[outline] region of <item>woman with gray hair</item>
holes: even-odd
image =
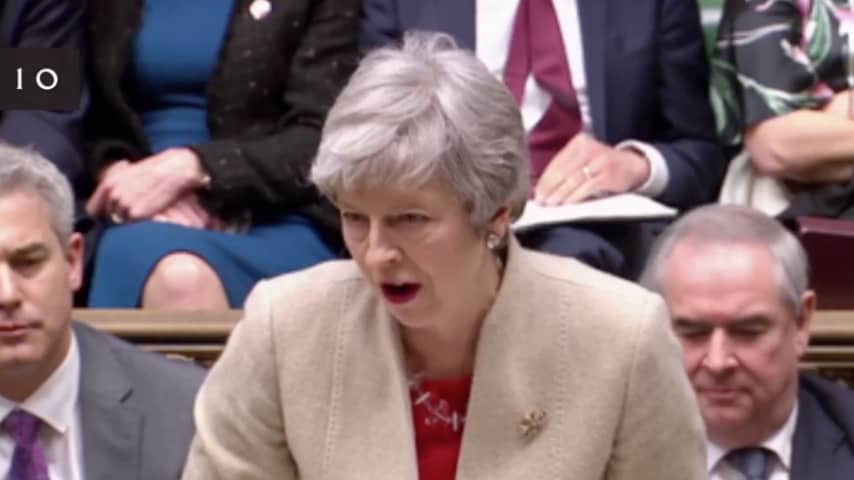
[[[184,479],[454,479],[703,479],[704,436],[697,407],[679,362],[679,351],[661,299],[635,286],[567,259],[523,250],[512,235],[511,225],[528,195],[528,160],[520,115],[508,90],[470,53],[457,49],[448,36],[418,33],[407,38],[401,48],[376,49],[365,58],[330,112],[310,178],[340,208],[344,239],[354,260],[334,262],[260,283],[250,296],[244,316],[198,396],[195,414],[197,429]]]

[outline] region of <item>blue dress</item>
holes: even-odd
[[[251,288],[258,280],[306,267],[334,258],[334,253],[321,237],[320,232],[310,221],[300,216],[283,214],[277,221],[252,226],[244,233],[230,233],[190,228],[170,223],[146,221],[110,227],[104,234],[96,255],[89,306],[96,308],[131,308],[140,306],[145,283],[159,260],[172,253],[187,252],[203,258],[219,275],[232,307],[240,307]],[[133,102],[154,151],[208,142],[206,85],[215,66],[236,0],[146,0],[142,26],[135,39],[130,69],[134,80]]]

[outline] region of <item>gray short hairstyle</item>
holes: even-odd
[[[386,47],[371,51],[362,61],[331,109],[324,125],[320,146],[309,177],[321,192],[334,200],[341,191],[382,186],[417,188],[437,177],[451,188],[470,211],[472,223],[476,228],[484,227],[502,205],[510,205],[512,215],[520,214],[530,190],[529,155],[521,116],[514,98],[503,84],[471,52],[459,49],[449,35],[425,32],[412,32],[406,35],[401,47]]]
[[[51,214],[51,226],[64,247],[73,230],[74,214],[74,197],[72,188],[66,177],[59,171],[57,167],[32,148],[14,146],[4,142],[0,141],[0,197],[19,191],[31,191],[39,195],[46,204]]]
[[[796,237],[776,220],[754,209],[742,206],[714,204],[701,207],[688,213],[668,228],[655,243],[640,282],[648,288],[659,293],[663,293],[666,265],[671,253],[677,244],[688,241],[698,245],[723,244],[751,244],[760,245],[768,249],[775,261],[776,276],[783,301],[794,313],[799,313],[803,294],[807,291],[809,274],[808,258],[804,249]]]

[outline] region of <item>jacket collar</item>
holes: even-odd
[[[143,418],[141,412],[126,403],[133,393],[133,386],[129,383],[125,368],[110,347],[108,337],[82,324],[75,324],[73,328],[79,345],[81,358],[80,401],[84,464],[87,480],[106,480],[115,478],[116,472],[123,472],[123,478],[136,478],[140,469],[140,444],[142,440]]]
[[[530,256],[536,254],[523,250],[511,236],[504,276],[494,304],[483,323],[476,354],[472,388],[458,469],[458,478],[480,477],[490,478],[485,466],[501,477],[502,464],[536,444],[520,433],[520,425],[531,412],[551,410],[553,414],[558,414],[560,400],[546,394],[562,387],[565,368],[550,361],[569,333],[569,321],[558,329],[538,328],[533,342],[546,338],[556,339],[536,351],[512,348],[517,340],[531,335],[531,322],[538,321],[538,305],[549,300],[557,312],[569,305],[547,298],[547,292],[538,292],[531,288]],[[363,478],[385,478],[418,479],[414,431],[404,356],[397,325],[369,288],[353,288],[344,303],[352,311],[360,313],[338,323],[330,414],[326,435],[330,450],[324,458],[324,477],[329,478],[347,478],[354,460],[364,467]],[[531,478],[549,477],[559,457],[549,456],[544,461],[528,465],[524,473]],[[522,383],[529,395],[520,397],[517,389]],[[518,301],[520,293],[531,301]],[[530,370],[537,370],[537,375],[526,375]],[[352,452],[358,452],[358,459],[351,458]]]

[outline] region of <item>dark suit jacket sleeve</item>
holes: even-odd
[[[362,49],[365,50],[385,45],[397,40],[402,37],[398,17],[397,4],[395,0],[363,0],[362,12],[360,42]]]
[[[659,79],[657,95],[659,99],[659,123],[662,127],[656,139],[650,143],[663,154],[669,173],[669,180],[665,189],[658,197],[664,203],[684,208],[713,200],[717,194],[726,165],[717,139],[714,118],[709,100],[709,70],[705,55],[704,40],[696,2],[681,0],[665,0],[660,4],[661,28],[657,47]]]
[[[306,178],[318,145],[322,126],[325,116],[356,64],[358,52],[359,5],[357,0],[321,0],[314,5],[311,19],[293,58],[287,80],[287,87],[284,99],[288,109],[276,134],[253,140],[222,139],[194,147],[212,178],[211,189],[204,200],[214,208],[227,210],[249,204],[275,206],[279,208],[298,208],[316,195]]]
[[[94,80],[91,85],[91,93],[92,101],[89,109],[84,119],[84,152],[87,165],[87,171],[88,179],[94,187],[98,183],[102,172],[111,164],[120,160],[134,160],[144,157],[147,148],[127,139],[133,138],[126,124],[126,117],[121,113],[110,108],[109,103],[106,99],[106,90],[100,81]],[[90,70],[91,77],[96,78],[94,71]]]
[[[79,108],[71,112],[27,110],[4,111],[0,117],[0,139],[16,145],[31,145],[43,155],[56,164],[73,183],[77,181],[83,172],[83,163],[80,151],[80,122],[88,102],[88,91],[84,80],[83,94]],[[30,0],[22,7],[13,32],[12,47],[74,47],[82,50],[84,7],[83,0]]]
[[[846,480],[854,478],[854,391],[819,377],[813,373],[801,372],[800,380],[797,421],[792,442],[791,478],[795,480],[801,479]]]

